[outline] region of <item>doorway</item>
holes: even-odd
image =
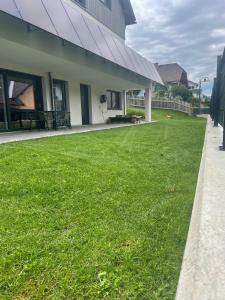
[[[89,86],[87,85],[82,84],[80,85],[81,103],[82,121],[82,125],[86,125],[90,124],[90,119],[89,102]]]

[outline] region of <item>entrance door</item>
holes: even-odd
[[[82,119],[82,124],[84,125],[88,125],[90,123],[89,110],[89,97],[88,86],[86,85],[81,84],[80,86],[81,100]]]
[[[6,104],[5,100],[4,85],[3,76],[4,75],[0,74],[0,131],[2,130],[6,130],[7,128],[7,117]]]

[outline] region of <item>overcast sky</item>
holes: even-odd
[[[199,81],[199,77],[206,76],[210,77],[210,84],[205,85],[204,92],[210,95],[213,78],[216,70],[216,56],[221,54],[225,45],[225,0],[131,0],[137,20],[137,25],[128,26],[127,33],[127,43],[153,62],[157,62],[161,64],[166,63],[178,62],[187,72],[190,80]]]

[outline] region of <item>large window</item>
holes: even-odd
[[[55,110],[58,112],[65,112],[66,110],[66,97],[65,86],[65,82],[60,80],[55,80],[54,78],[53,83],[53,90],[54,94]]]
[[[107,105],[109,110],[120,110],[122,109],[121,100],[121,94],[120,92],[112,91],[108,91],[107,94]]]
[[[1,69],[0,72],[0,130],[7,130],[28,129],[37,128],[37,124],[38,118],[37,116],[39,111],[42,111],[43,107],[42,94],[41,78],[33,75],[27,74]]]
[[[111,8],[111,0],[100,0],[101,2],[109,8]]]
[[[32,80],[12,77],[10,78],[9,76],[8,83],[8,95],[10,103],[11,110],[35,110],[35,101],[34,88],[34,84]]]
[[[76,3],[77,3],[83,7],[87,6],[86,5],[86,0],[72,0]]]

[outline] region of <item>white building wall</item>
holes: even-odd
[[[91,116],[91,120],[92,124],[94,124],[105,123],[108,119],[109,117],[113,117],[117,115],[122,115],[123,113],[123,105],[122,92],[121,90],[117,90],[117,92],[121,92],[121,100],[122,106],[121,110],[108,110],[107,107],[107,103],[100,103],[100,99],[101,95],[103,95],[107,93],[107,89],[99,86],[93,85],[91,87],[91,109],[92,111]]]
[[[61,40],[40,30],[36,30],[31,32],[27,31],[26,25],[14,18],[8,19],[6,15],[1,15],[0,22],[0,55],[1,57],[0,68],[34,75],[42,77],[43,97],[44,110],[52,110],[49,77],[48,72],[51,72],[53,78],[63,80],[67,82],[68,108],[71,114],[71,122],[73,126],[82,125],[82,120],[81,107],[80,84],[87,84],[90,88],[90,120],[91,124],[105,123],[109,117],[123,114],[123,106],[124,100],[121,99],[122,107],[121,110],[107,110],[107,104],[101,104],[100,99],[101,95],[106,94],[107,90],[111,90],[121,92],[121,98],[125,89],[142,89],[149,85],[149,80],[117,66],[99,57],[67,43],[64,45]]]
[[[90,91],[89,98],[90,124],[98,124],[105,123],[108,119],[110,117],[123,114],[123,99],[121,98],[122,108],[121,110],[107,110],[107,103],[101,104],[100,99],[101,95],[106,94],[108,88],[101,87],[93,84],[88,86]],[[80,84],[83,84],[83,81],[81,82],[73,80],[68,80],[63,76],[52,73],[52,78],[55,79],[63,80],[66,82],[67,90],[67,107],[70,112],[71,116],[71,126],[77,126],[82,125],[81,97],[80,94]],[[41,76],[42,80],[43,104],[44,110],[52,110],[50,90],[49,77],[48,73],[41,72],[34,68],[28,68],[15,64],[0,64],[0,69],[6,69],[12,71],[30,74],[32,75]],[[122,91],[118,90],[118,92],[121,92],[121,96],[122,98]]]
[[[81,109],[80,92],[80,83],[75,81],[69,81],[68,84],[68,92],[69,108],[71,115],[71,125],[73,126],[82,125]]]

